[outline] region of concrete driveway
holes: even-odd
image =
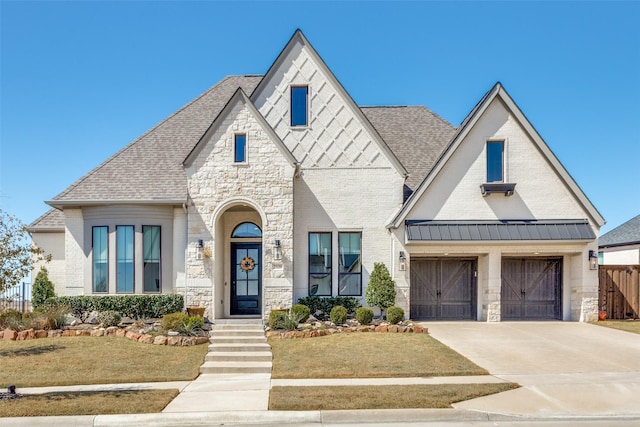
[[[456,408],[491,413],[537,417],[562,416],[640,416],[640,335],[620,331],[589,324],[569,322],[509,322],[495,323],[473,322],[425,322],[432,336],[465,356],[497,377],[523,385],[520,389],[459,403]]]

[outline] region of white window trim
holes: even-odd
[[[487,144],[490,142],[503,142],[502,170],[503,174],[502,181],[493,181],[496,183],[509,183],[509,171],[508,164],[509,166],[508,155],[508,146],[509,142],[507,137],[495,136],[490,137],[484,137],[484,169],[485,181],[489,183],[487,179],[487,172],[488,168],[487,159]]]
[[[290,129],[295,130],[306,130],[310,129],[310,115],[311,85],[308,83],[293,83],[289,85],[289,125]],[[306,125],[292,125],[291,121],[292,109],[292,104],[291,93],[294,87],[307,87],[306,112]]]
[[[249,142],[248,132],[234,132],[232,140],[233,152],[233,164],[237,166],[245,166],[249,164],[248,157],[249,152],[248,148]],[[244,150],[244,161],[240,162],[236,162],[236,136],[244,135],[245,139]]]

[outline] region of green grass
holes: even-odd
[[[152,413],[161,412],[171,400],[177,396],[179,390],[130,390],[108,391],[74,392],[50,393],[38,395],[29,395],[16,399],[0,402],[0,417],[49,416],[82,415],[117,414]]]
[[[21,341],[0,341],[0,361],[2,385],[6,386],[12,384],[18,388],[25,387],[54,386],[86,384],[126,383],[191,380],[197,377],[207,351],[208,345],[181,347],[162,346],[138,343],[127,339],[112,337],[63,337]]]
[[[379,377],[416,377],[478,375],[488,375],[487,371],[473,363],[448,347],[426,334],[408,333],[346,333],[320,337],[301,339],[269,339],[273,354],[273,363],[272,378],[356,378]]]
[[[358,387],[350,386],[306,387],[273,387],[270,393],[269,410],[334,410],[357,409],[390,409],[413,408],[448,408],[454,403],[518,388],[518,384],[510,383],[492,384],[466,384],[364,386]]]
[[[640,334],[640,320],[610,320],[606,321],[599,321],[595,323],[597,325],[620,330],[633,333]]]

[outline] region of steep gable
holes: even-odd
[[[418,189],[407,202],[390,226],[397,227],[406,219],[464,220],[563,219],[588,217],[598,226],[603,225],[603,219],[503,88],[498,82],[482,99],[463,122],[455,136]],[[486,181],[486,142],[493,139],[505,141],[505,164],[506,182],[516,184],[514,195],[507,197],[496,195],[483,197],[480,188]]]
[[[239,86],[250,93],[260,81],[261,76],[234,76],[226,78],[173,114],[94,169],[47,203],[56,207],[71,205],[93,204],[105,202],[135,202],[180,203],[187,200],[187,183],[182,162]]]
[[[301,32],[298,29],[251,96],[252,101],[304,168],[385,167],[395,168],[400,175],[405,176],[406,170],[351,98]],[[308,126],[290,126],[290,87],[296,85],[308,85]]]

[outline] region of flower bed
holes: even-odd
[[[290,331],[282,330],[267,330],[266,334],[268,338],[295,339],[293,338],[310,338],[335,334],[340,333],[359,333],[372,332],[395,333],[428,333],[428,329],[410,322],[402,322],[395,325],[384,322],[380,322],[370,325],[361,325],[354,320],[349,319],[345,325],[337,326],[331,322],[322,322],[318,321],[301,325],[295,330]]]

